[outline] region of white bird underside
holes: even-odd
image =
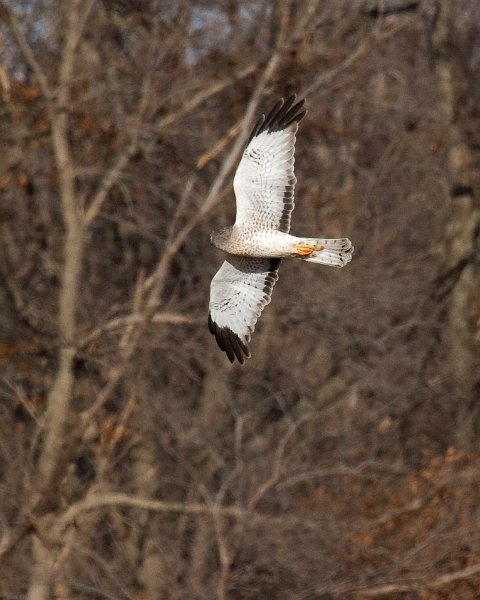
[[[267,116],[260,119],[253,130],[235,175],[233,184],[237,203],[236,224],[224,234],[217,246],[229,255],[213,279],[211,285],[209,315],[209,330],[216,338],[218,344],[232,363],[236,358],[241,364],[250,354],[248,344],[256,323],[266,305],[270,302],[273,287],[278,278],[278,269],[282,258],[293,256],[312,262],[338,267],[345,266],[352,258],[353,246],[347,238],[330,239],[310,238],[301,238],[289,235],[291,215],[294,207],[294,188],[296,181],[294,173],[294,157],[295,137],[299,122],[305,114],[303,100],[295,104],[295,96],[291,96],[286,102],[280,100]]]

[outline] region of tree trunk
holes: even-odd
[[[459,118],[459,79],[460,67],[451,50],[454,4],[450,1],[442,3],[434,38],[434,48],[437,58],[435,63],[446,123],[446,138],[448,153],[448,183],[450,192],[451,212],[446,238],[444,264],[439,279],[448,289],[447,323],[446,334],[450,352],[453,398],[457,406],[457,444],[466,450],[471,449],[475,439],[474,420],[476,409],[473,404],[476,374],[479,366],[474,347],[474,336],[470,317],[472,308],[478,300],[478,270],[473,261],[478,243],[480,223],[480,213],[474,195],[471,151],[466,141]]]

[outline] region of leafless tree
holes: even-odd
[[[480,51],[480,15],[476,0],[422,0],[418,2],[226,0],[186,1],[0,1],[0,391],[2,395],[0,427],[0,597],[55,598],[406,598],[476,598],[480,573],[480,546],[477,534],[479,345],[479,255],[478,58]],[[233,219],[232,175],[253,119],[279,97],[292,92],[306,94],[309,111],[297,139],[296,229],[333,236],[346,232],[357,248],[350,269],[312,274],[285,266],[254,341],[254,357],[244,368],[227,366],[205,327],[209,282],[221,259],[208,246],[208,230]]]

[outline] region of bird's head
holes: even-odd
[[[232,228],[230,225],[230,227],[226,227],[213,231],[210,236],[210,244],[223,251],[227,251],[227,246],[231,236]]]

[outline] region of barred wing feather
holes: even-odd
[[[288,233],[290,229],[290,220],[294,205],[294,188],[296,181],[294,173],[294,158],[295,136],[299,122],[307,112],[303,109],[304,99],[295,104],[295,95],[288,97],[286,102],[280,100],[266,117],[263,115],[254,128],[236,172],[233,183],[237,204],[236,224],[249,224],[258,229],[262,228],[273,229]]]
[[[211,282],[209,314],[209,330],[215,337],[220,348],[225,351],[231,363],[237,359],[242,365],[246,357],[250,357],[248,344],[256,323],[266,305],[270,302],[273,287],[278,278],[278,268],[282,259],[268,259],[240,257],[229,255]]]

